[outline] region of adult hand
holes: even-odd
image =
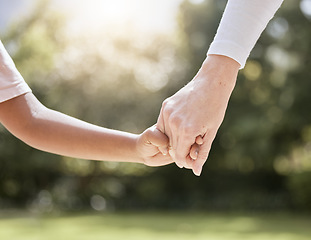
[[[184,167],[192,169],[197,176],[201,175],[202,168],[208,156],[212,143],[223,120],[229,99],[235,85],[237,75],[240,65],[234,60],[225,56],[215,55],[209,55],[204,62],[194,79],[172,96],[165,100],[163,103],[157,123],[157,128],[169,137],[171,149],[170,154],[175,162],[180,167]],[[197,158],[193,160],[193,150],[198,152]],[[199,139],[203,138],[202,143]]]

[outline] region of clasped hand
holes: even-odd
[[[156,126],[162,132],[166,134],[169,139],[169,147],[168,152],[177,166],[192,169],[195,175],[200,176],[204,164],[209,154],[212,143],[223,120],[229,99],[236,82],[237,75],[240,65],[232,59],[227,57],[216,55],[209,55],[206,59],[194,79],[172,96],[168,98],[163,102]],[[161,149],[159,150],[165,154],[167,150]]]

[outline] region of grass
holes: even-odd
[[[82,240],[116,240],[121,239],[132,240],[186,240],[190,239],[201,240],[241,240],[245,239],[250,240],[260,240],[264,239],[283,240],[309,240],[311,235],[311,217],[306,215],[276,214],[238,214],[192,213],[163,213],[111,213],[70,215],[37,217],[28,215],[14,215],[0,216],[0,240],[12,239],[17,240]]]

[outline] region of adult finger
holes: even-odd
[[[209,133],[211,134],[206,134],[203,139],[204,141],[204,142],[201,146],[200,144],[200,148],[197,159],[194,161],[193,168],[193,173],[198,176],[200,176],[202,171],[203,166],[207,159],[211,148],[212,143],[216,135],[216,133]]]
[[[163,110],[161,109],[160,113],[157,120],[156,126],[161,132],[165,133],[165,128],[163,114],[162,115]]]
[[[193,169],[193,164],[195,160],[193,160],[190,156],[189,154],[186,158],[186,164],[185,168],[189,169]]]
[[[177,166],[177,167],[181,168],[185,167],[184,166],[180,164],[181,163],[175,161],[174,158],[175,160],[175,153],[172,148],[173,147],[169,147],[169,155],[170,155]]]
[[[162,109],[161,109],[156,125],[155,125],[158,130],[167,136],[165,130],[165,125],[162,112]],[[169,145],[165,147],[159,146],[159,150],[163,155],[167,155],[169,152],[169,148],[170,144],[167,144]]]
[[[175,154],[175,158],[174,161],[177,162],[187,168],[191,168],[193,167],[189,166],[189,161],[187,161],[187,156],[188,158],[191,147],[195,142],[195,141],[194,137],[192,140],[190,137],[181,137],[179,138],[178,138],[176,146],[174,150]]]
[[[170,123],[172,122],[171,113],[172,115],[173,109],[173,108],[169,106],[168,102],[170,101],[168,99],[163,102],[162,106],[157,122],[157,128],[168,136],[169,140],[169,146],[168,151],[171,157],[172,157],[176,164],[179,168],[183,168],[183,164],[176,160],[175,152],[176,153],[174,146],[176,146],[176,135],[172,133],[177,131],[172,131]],[[158,149],[161,151],[162,153],[162,149]]]
[[[197,159],[194,161],[193,166],[193,172],[196,176],[200,176],[202,171],[203,166],[206,161],[207,158],[210,150],[210,145],[208,143],[204,143],[206,144],[201,145],[199,153]]]
[[[176,162],[175,159],[176,159],[175,154],[175,152],[172,146],[174,143],[174,141],[172,139],[175,137],[168,133],[172,132],[170,131],[166,131],[168,132],[164,133],[158,129],[158,127],[157,126],[157,130],[161,132],[167,137],[167,141],[168,141],[166,145],[164,145],[158,146],[159,151],[164,155],[165,155],[169,154],[172,158],[176,164],[179,168],[183,168],[184,166],[180,162]],[[162,129],[164,129],[163,127]]]

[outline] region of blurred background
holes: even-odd
[[[311,0],[287,0],[263,33],[252,53],[246,66],[239,74],[237,84],[230,101],[226,117],[215,140],[208,160],[199,179],[189,171],[180,169],[173,165],[157,168],[134,164],[101,162],[67,158],[38,151],[17,140],[1,126],[0,135],[0,213],[9,209],[18,209],[37,214],[52,214],[56,212],[89,212],[106,213],[121,211],[181,211],[246,212],[311,213],[311,72]],[[40,101],[48,107],[104,127],[139,133],[156,122],[162,101],[173,94],[193,78],[203,61],[216,31],[227,0],[131,0],[46,1],[26,0],[0,0],[0,37],[24,78]]]

